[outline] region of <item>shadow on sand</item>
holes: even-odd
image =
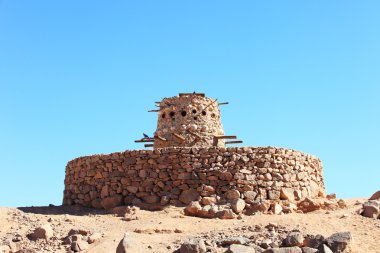
[[[109,214],[113,212],[111,212],[106,210],[101,210],[79,206],[69,206],[63,205],[65,206],[58,206],[51,205],[47,206],[42,206],[20,207],[16,208],[26,213],[42,214],[49,215],[62,215],[66,214],[78,216],[99,215]]]

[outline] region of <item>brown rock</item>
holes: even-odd
[[[221,219],[234,219],[236,218],[236,214],[230,209],[225,209],[227,210],[223,210],[219,212],[218,212],[217,216]]]
[[[179,251],[181,253],[205,253],[206,251],[206,247],[204,242],[202,239],[194,238],[190,238],[190,239],[182,244]]]
[[[185,190],[180,194],[179,199],[182,203],[187,204],[192,203],[190,202],[194,201],[198,200],[200,196],[199,192],[193,189],[188,189],[190,190]]]
[[[236,200],[240,198],[240,192],[237,190],[230,190],[225,193],[225,197],[229,200]]]
[[[75,252],[78,252],[83,251],[87,249],[88,249],[89,245],[87,242],[80,240],[72,242],[71,246],[71,250]]]
[[[378,217],[380,212],[379,208],[379,204],[374,201],[369,201],[363,204],[363,210],[362,215],[365,217],[372,218],[376,218]]]
[[[253,191],[245,191],[244,194],[244,200],[248,203],[253,203],[257,195],[257,192]]]
[[[35,229],[32,233],[28,235],[28,238],[35,241],[35,240],[42,239],[49,240],[54,234],[54,233],[50,225],[51,224],[46,224],[42,226]]]
[[[130,233],[125,233],[123,238],[118,245],[116,251],[116,253],[142,253],[143,251],[140,246],[136,243],[134,239],[133,240],[129,234]]]
[[[301,248],[297,247],[283,247],[281,248],[275,248],[269,249],[264,251],[263,253],[302,253],[302,252]]]
[[[202,210],[202,208],[199,202],[197,201],[192,201],[185,209],[184,211],[186,215],[195,216]]]
[[[380,191],[378,191],[374,193],[369,199],[370,200],[376,200],[380,199]]]
[[[321,209],[321,207],[320,203],[309,198],[305,198],[305,199],[299,202],[297,206],[299,210],[303,211],[305,213],[315,211]]]
[[[95,243],[93,242],[97,241],[102,238],[102,235],[100,233],[96,233],[96,232],[90,235],[89,236],[87,242],[90,244]]]

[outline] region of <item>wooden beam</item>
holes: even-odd
[[[147,112],[159,112],[161,110],[150,110]]]
[[[225,142],[225,144],[234,144],[243,143],[243,141],[229,141]]]
[[[176,133],[173,133],[173,135],[177,138],[182,141],[185,141],[185,138],[182,136]]]
[[[153,138],[158,139],[162,141],[166,141],[168,140],[159,135],[157,135]]]
[[[136,143],[150,142],[154,142],[156,140],[152,138],[147,138],[145,139],[135,140]]]
[[[238,137],[236,136],[232,136],[218,135],[213,136],[218,139],[235,139]]]
[[[200,96],[205,97],[205,93],[179,93],[179,96],[185,96],[192,95],[196,95]]]
[[[144,147],[154,147],[154,144],[145,144]]]
[[[217,104],[220,106],[221,105],[228,105],[230,103],[228,102],[222,102]]]

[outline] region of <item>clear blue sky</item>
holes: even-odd
[[[379,166],[380,140],[380,1],[80,1],[39,1],[0,0],[0,206],[18,206],[60,204],[62,199],[64,172],[67,161],[79,156],[142,148],[132,141],[143,136],[141,132],[152,133],[155,129],[157,115],[146,111],[154,108],[154,101],[183,92],[197,91],[231,104],[222,108],[222,121],[227,134],[235,134],[244,141],[244,145],[286,147],[314,154],[322,159],[327,190],[341,197],[369,196],[376,190],[380,190]]]

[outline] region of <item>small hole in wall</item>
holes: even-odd
[[[211,115],[212,118],[215,118],[216,115],[213,113]]]
[[[164,118],[166,117],[166,114],[164,112],[161,117]]]
[[[205,116],[206,115],[206,111],[202,111],[202,115]]]
[[[185,112],[187,111],[181,111],[181,115],[184,117],[185,117],[187,113]]]
[[[194,120],[197,120],[199,118],[195,117],[194,116]]]
[[[171,116],[173,118],[175,114],[175,112],[170,112],[169,116],[170,114],[170,118]]]
[[[197,113],[197,110],[193,109],[192,112],[193,114]]]

